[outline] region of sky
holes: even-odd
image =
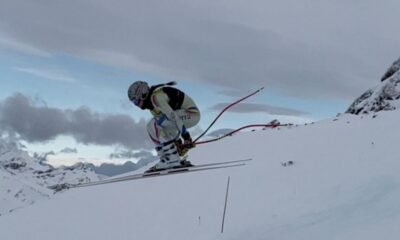
[[[128,100],[126,94],[128,86],[136,80],[147,80],[151,85],[169,81],[178,81],[177,86],[193,98],[202,112],[201,123],[191,132],[200,133],[226,105],[264,86],[264,91],[233,109],[221,118],[214,128],[234,128],[253,123],[264,123],[277,118],[283,123],[302,123],[321,120],[345,111],[352,101],[368,89],[378,84],[382,74],[399,55],[400,34],[397,30],[399,2],[394,0],[376,1],[369,0],[331,1],[262,0],[142,1],[119,0],[112,2],[104,0],[38,1],[0,0],[0,128],[3,132],[12,133],[23,140],[28,149],[43,153],[52,151],[56,154],[50,156],[53,164],[70,164],[79,160],[96,163],[107,162],[122,162],[127,159],[112,159],[108,155],[118,152],[151,151],[152,147],[144,128],[151,115],[134,107]],[[63,152],[65,147],[78,150],[67,153]]]

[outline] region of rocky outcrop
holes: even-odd
[[[393,63],[391,67],[387,70],[381,79],[381,83],[375,87],[366,91],[351,104],[345,113],[356,114],[366,114],[374,112],[393,110],[400,108],[400,58]]]

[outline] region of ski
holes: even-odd
[[[249,158],[247,159],[235,160],[215,163],[211,163],[195,165],[190,167],[175,168],[152,172],[146,173],[142,173],[121,177],[120,177],[93,182],[80,184],[69,184],[66,188],[74,188],[90,186],[105,184],[119,182],[124,181],[135,180],[153,177],[164,176],[175,174],[195,172],[209,170],[226,168],[243,166],[247,164],[245,163],[253,159]]]
[[[221,165],[232,164],[238,163],[251,161],[253,159],[251,158],[245,158],[247,159],[242,159],[229,161],[219,162],[208,163],[195,165],[187,168],[201,168],[205,167]]]

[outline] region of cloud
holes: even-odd
[[[229,89],[242,89],[257,86],[266,86],[289,96],[305,98],[341,98],[352,99],[374,83],[387,64],[398,56],[400,33],[396,31],[398,14],[395,9],[400,9],[400,1],[389,0],[378,6],[372,1],[364,1],[361,9],[358,1],[323,1],[306,4],[295,0],[279,1],[266,1],[254,0],[250,3],[234,0],[227,4],[223,1],[137,1],[121,0],[116,5],[107,0],[69,1],[61,1],[51,4],[40,1],[4,0],[0,9],[0,33],[18,42],[28,43],[32,48],[47,52],[61,52],[103,63],[126,67],[138,71],[146,71],[164,78],[193,79],[219,85]],[[369,16],[379,16],[380,22]]]
[[[11,49],[26,54],[39,56],[44,57],[50,57],[51,55],[49,53],[29,45],[10,38],[3,35],[2,35],[0,31],[0,48]]]
[[[105,115],[93,112],[88,107],[83,107],[73,110],[69,109],[65,110],[37,105],[29,98],[19,93],[17,93],[12,96],[5,99],[0,105],[0,129],[4,131],[15,132],[19,134],[23,139],[29,142],[41,142],[51,140],[61,135],[69,135],[75,138],[79,142],[86,144],[109,145],[119,145],[134,149],[151,147],[145,128],[146,124],[144,120],[136,121],[128,115],[116,114],[113,115],[109,114]]]
[[[78,150],[75,148],[71,148],[67,147],[65,148],[61,150],[60,149],[60,153],[70,154],[77,153],[78,153]]]
[[[273,115],[294,116],[300,116],[305,115],[308,113],[297,110],[288,108],[279,107],[275,107],[270,105],[265,104],[245,103],[240,103],[229,109],[230,112],[243,113],[259,112]],[[216,111],[220,111],[226,107],[230,103],[219,103],[210,108]]]
[[[47,162],[48,160],[48,156],[52,155],[56,155],[54,151],[48,151],[50,152],[40,153],[36,153],[36,151],[33,155],[33,157],[41,161]]]
[[[153,155],[151,152],[147,151],[140,151],[140,152],[129,150],[124,149],[122,150],[118,150],[115,152],[110,154],[109,157],[112,159],[134,159],[149,158],[153,156]]]
[[[21,72],[33,75],[34,76],[41,78],[63,82],[68,82],[70,83],[77,82],[77,79],[71,77],[64,73],[56,72],[51,70],[47,70],[30,68],[20,68],[18,67],[14,70]]]

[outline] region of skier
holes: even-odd
[[[137,81],[132,83],[128,90],[128,96],[131,102],[143,110],[150,110],[153,117],[147,125],[147,131],[151,139],[156,144],[155,148],[161,160],[146,172],[160,171],[166,169],[193,166],[189,161],[185,160],[187,151],[195,146],[190,134],[187,129],[197,125],[200,119],[200,112],[192,98],[180,90],[171,86],[176,85],[175,82],[150,86],[144,81]]]

